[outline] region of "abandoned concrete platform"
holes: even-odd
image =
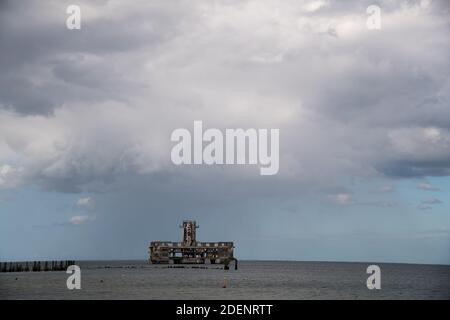
[[[234,243],[229,241],[225,242],[200,242],[196,240],[196,230],[198,227],[195,221],[189,220],[185,220],[180,228],[183,229],[183,242],[156,241],[152,241],[149,248],[150,262],[154,264],[224,264],[224,269],[229,269],[230,263],[234,261],[235,269],[237,269],[237,259],[233,256]]]

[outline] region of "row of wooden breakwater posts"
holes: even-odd
[[[64,261],[44,261],[22,262],[0,262],[0,272],[30,272],[51,271],[67,271],[68,266],[76,264],[74,260],[66,260]]]

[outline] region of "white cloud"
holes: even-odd
[[[78,199],[76,204],[79,206],[84,207],[92,207],[93,205],[93,199],[89,197],[84,197],[79,199]]]
[[[339,193],[341,194],[337,194],[335,198],[336,203],[342,205],[349,205],[353,203],[352,196],[351,194],[347,193]]]
[[[424,130],[424,134],[425,136],[430,142],[435,143],[440,142],[438,141],[442,138],[440,130],[436,128],[425,128]]]
[[[378,192],[383,193],[389,193],[393,191],[394,191],[394,190],[393,186],[389,185],[383,185],[378,188]]]
[[[9,165],[7,164],[5,164],[0,166],[0,184],[3,184],[7,178],[7,176],[11,174],[13,172],[13,168]]]
[[[317,1],[311,1],[303,6],[304,10],[305,10],[308,12],[314,12],[327,5],[328,3],[325,1],[319,0],[315,0]]]
[[[432,199],[422,200],[420,203],[417,207],[420,210],[429,210],[433,209],[433,205],[440,204],[443,202],[440,199],[436,198],[430,198]]]
[[[71,217],[69,221],[71,225],[79,225],[86,224],[92,221],[93,219],[90,217],[86,215],[78,215]]]
[[[443,202],[439,199],[435,198],[432,198],[427,200],[423,200],[422,199],[421,204],[429,205],[436,204],[440,204]]]
[[[439,191],[440,189],[431,185],[432,184],[426,183],[421,183],[417,185],[418,188],[422,190],[431,191]]]
[[[420,210],[431,210],[432,208],[432,206],[424,204],[420,204],[416,207]]]
[[[0,188],[11,188],[19,186],[21,181],[21,176],[23,173],[23,168],[19,167],[15,167],[8,164],[2,164],[4,165],[0,165]]]

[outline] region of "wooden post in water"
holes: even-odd
[[[27,261],[19,262],[0,262],[0,273],[13,272],[25,272],[56,271],[65,271],[70,265],[74,265],[76,262],[73,260],[61,260],[59,261],[54,260],[50,261],[35,261],[31,262]]]

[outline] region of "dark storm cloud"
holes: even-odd
[[[411,160],[389,161],[385,164],[378,167],[379,171],[389,176],[396,177],[413,177],[436,176],[445,176],[450,175],[450,162],[449,158],[444,160],[432,160],[428,161],[418,160],[417,161]]]
[[[115,72],[114,58],[127,59],[121,55],[147,47],[146,53],[150,55],[153,50],[170,35],[182,9],[171,6],[149,6],[147,11],[132,10],[123,16],[107,8],[108,1],[97,2],[95,10],[91,13],[87,10],[83,12],[83,29],[75,33],[65,28],[65,21],[68,16],[65,11],[70,2],[66,1],[5,1],[0,12],[0,40],[1,44],[0,67],[0,107],[12,110],[22,115],[52,114],[55,109],[70,101],[101,101],[119,99],[134,93],[129,86],[143,86],[132,82],[132,69]],[[86,57],[96,57],[96,64],[89,64]]]
[[[367,7],[372,1],[287,1],[282,3],[267,1],[239,1],[233,5],[225,1],[179,1],[169,4],[164,1],[144,1],[126,5],[118,1],[82,2],[82,30],[68,31],[65,26],[67,1],[14,1],[4,2],[0,12],[0,103],[1,163],[8,166],[0,181],[39,185],[51,190],[77,192],[88,186],[104,186],[122,175],[135,176],[160,173],[169,177],[176,174],[169,159],[171,130],[181,127],[190,127],[194,120],[203,119],[206,126],[222,128],[239,127],[280,128],[282,149],[279,182],[287,186],[279,191],[339,189],[346,177],[383,175],[393,177],[443,176],[450,174],[450,97],[449,28],[448,1],[379,1],[382,12],[382,30],[370,31],[366,29]],[[202,179],[212,173],[197,168],[192,178],[201,190],[205,189]],[[226,167],[215,181],[223,181],[224,187],[230,183]],[[259,178],[250,170],[245,185],[252,186]],[[239,172],[230,179],[241,180],[242,176]]]

